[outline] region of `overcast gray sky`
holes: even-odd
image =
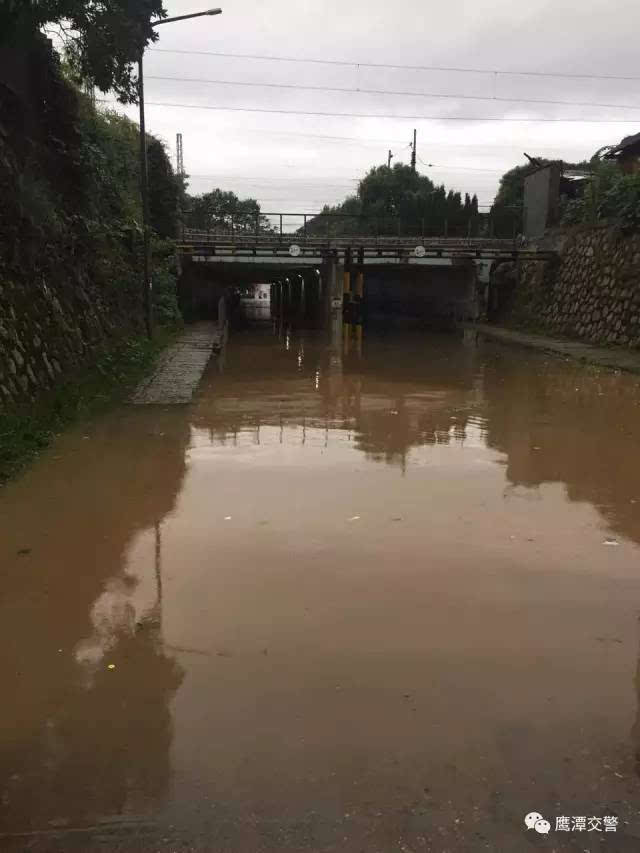
[[[257,198],[265,211],[314,211],[343,199],[370,167],[385,162],[390,147],[397,162],[409,162],[413,127],[418,129],[418,168],[436,182],[477,195],[481,204],[490,205],[501,173],[524,160],[521,152],[571,160],[589,157],[597,148],[640,130],[640,68],[638,61],[640,6],[636,0],[530,0],[517,4],[510,0],[432,2],[365,0],[219,0],[224,14],[159,27],[160,41],[145,54],[147,129],[163,138],[174,155],[176,132],[183,133],[185,166],[193,193],[219,187]],[[355,62],[633,77],[627,80],[616,80],[360,67]],[[449,98],[241,86],[240,82],[455,95]],[[325,64],[211,56],[209,52],[342,61],[355,64]],[[212,0],[167,0],[169,15],[183,14],[216,5]],[[347,113],[340,117],[269,113],[257,110],[284,110]],[[512,102],[495,98],[580,102],[599,106]],[[538,121],[463,121],[469,117],[530,118]],[[430,117],[425,119],[355,117],[351,114]],[[576,118],[611,119],[608,123],[569,122]],[[636,105],[636,109],[624,109],[609,105]],[[190,82],[185,77],[217,82]],[[166,104],[195,105],[191,109]]]

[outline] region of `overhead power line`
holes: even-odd
[[[326,183],[321,181],[313,182],[307,182],[284,178],[280,180],[267,181],[250,177],[245,177],[229,175],[218,175],[189,173],[187,177],[197,179],[209,179],[228,183],[237,181],[244,183],[248,181],[251,186],[272,189],[287,184],[292,184],[294,189],[317,189],[323,187],[341,190],[351,190],[352,188],[349,183],[341,184]],[[349,179],[351,183],[357,183],[359,179]]]
[[[243,129],[237,132],[244,136],[250,133],[261,135],[280,135],[328,140],[355,142],[368,146],[375,146],[379,144],[386,144],[393,143],[398,144],[404,141],[397,139],[379,139],[373,138],[365,139],[361,137],[334,136],[330,135],[292,132],[288,131],[277,131],[270,129]]]
[[[315,91],[346,94],[358,94],[464,100],[491,101],[506,103],[546,104],[553,105],[625,109],[640,111],[640,105],[569,101],[547,99],[513,98],[508,97],[424,92],[412,90],[386,90],[362,88],[322,86],[292,83],[273,83],[253,81],[235,81],[220,79],[190,78],[171,76],[146,75],[146,79],[216,85],[293,90]]]
[[[350,184],[359,183],[362,178],[346,178],[347,183],[340,184],[328,183],[324,181],[314,181],[303,178],[288,177],[263,179],[259,176],[247,176],[220,174],[209,174],[189,173],[189,178],[208,179],[230,182],[229,181],[249,182],[253,185],[269,187],[273,185],[293,184],[301,188],[310,187],[328,187],[338,189],[351,189]],[[424,167],[436,170],[457,171],[473,171],[482,173],[503,174],[505,170],[455,165],[449,165],[425,163],[422,159],[417,158]]]
[[[423,166],[437,170],[458,171],[472,171],[485,173],[504,174],[504,170],[491,169],[476,167],[457,166],[451,165],[452,166],[431,164],[424,163],[421,159],[420,161]]]
[[[255,128],[223,128],[224,132],[230,131],[234,135],[246,136],[250,134],[263,136],[268,135],[276,135],[335,141],[343,141],[354,142],[369,146],[394,144],[396,145],[404,143],[404,139],[380,138],[370,138],[342,136],[297,132],[293,131]],[[430,147],[451,149],[456,148],[476,150],[481,149],[497,149],[510,151],[521,146],[514,144],[509,145],[484,142],[480,143],[466,144],[452,143],[441,141],[430,143]],[[564,152],[564,148],[536,147],[536,153],[555,152]],[[404,147],[409,148],[410,144]]]
[[[327,117],[358,118],[387,119],[417,121],[458,121],[477,122],[538,123],[577,123],[626,124],[635,124],[634,120],[626,119],[583,118],[533,117],[475,116],[445,116],[354,113],[266,108],[252,107],[236,107],[202,104],[190,104],[170,102],[161,102],[145,101],[145,106],[157,106],[167,108],[194,109],[233,112],[316,116]],[[116,100],[95,99],[103,103],[119,104]]]
[[[418,157],[418,161],[424,166],[428,168],[441,169],[456,170],[471,171],[488,172],[502,174],[504,173],[500,170],[476,167],[456,166],[449,166],[427,163]]]
[[[437,71],[512,76],[549,77],[556,78],[610,80],[621,81],[640,81],[640,76],[626,75],[613,75],[543,71],[496,69],[443,66],[414,65],[395,63],[376,63],[353,60],[336,60],[279,56],[256,54],[244,54],[216,51],[203,51],[160,48],[151,48],[151,52],[158,52],[188,55],[202,55],[226,58],[299,63],[354,67],[391,69],[421,71]]]

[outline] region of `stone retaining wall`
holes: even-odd
[[[76,193],[86,159],[99,160],[99,152],[88,150],[78,129],[81,116],[79,97],[64,79],[48,42],[38,37],[26,55],[22,76],[14,86],[8,86],[6,52],[0,55],[0,293],[0,411],[34,402],[59,380],[68,379],[79,366],[95,362],[117,342],[144,330],[139,270],[140,242],[133,228],[126,234],[116,219],[96,223],[87,216],[85,196]]]
[[[139,294],[130,294],[115,304],[83,278],[81,270],[72,280],[66,270],[61,270],[57,278],[48,282],[43,278],[27,283],[0,275],[0,409],[8,409],[17,404],[33,402],[60,377],[69,376],[75,368],[91,360],[125,334],[139,333],[142,329]]]
[[[553,248],[560,254],[557,262],[525,262],[498,267],[492,278],[493,297],[502,306],[490,318],[509,325],[584,340],[590,343],[640,347],[640,234],[625,235],[612,226],[559,230],[538,241],[539,248]]]

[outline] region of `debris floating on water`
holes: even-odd
[[[110,670],[114,670],[116,668],[115,664],[111,663],[110,665],[109,663],[107,668]]]
[[[617,546],[620,544],[616,539],[610,538],[608,538],[604,540],[602,544],[609,546]]]

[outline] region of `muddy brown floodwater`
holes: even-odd
[[[637,379],[502,345],[441,335],[369,335],[346,356],[317,336],[253,329],[234,334],[220,363],[211,363],[192,406],[124,408],[63,435],[21,479],[0,491],[1,557],[0,650],[0,848],[12,851],[347,851],[355,853],[562,850],[640,850],[640,728],[638,680],[640,593],[640,391]],[[537,812],[551,824],[548,834],[524,826],[527,813]]]

